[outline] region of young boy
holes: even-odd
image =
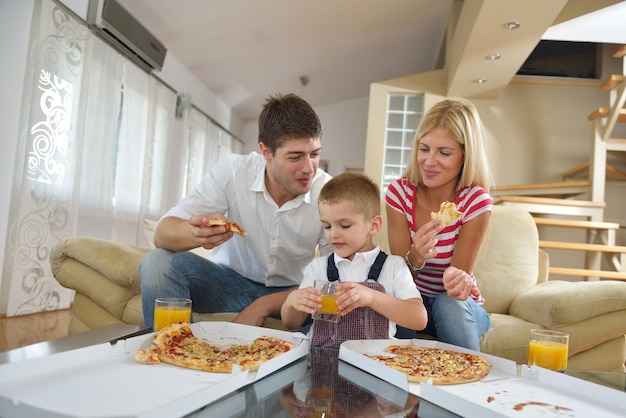
[[[335,177],[323,186],[318,199],[318,208],[326,239],[335,253],[313,260],[306,268],[303,280],[298,290],[291,292],[281,307],[281,316],[284,327],[293,330],[298,329],[308,317],[321,307],[321,292],[313,287],[314,280],[339,281],[337,303],[342,316],[337,323],[315,320],[312,329],[312,347],[337,348],[344,341],[350,339],[392,339],[396,332],[396,324],[416,330],[423,330],[427,323],[427,314],[419,292],[402,257],[384,254],[371,238],[379,233],[383,221],[380,212],[380,192],[378,186],[366,176],[353,173],[344,173]]]

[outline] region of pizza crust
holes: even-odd
[[[440,206],[440,210],[437,212],[431,212],[431,220],[439,219],[442,226],[446,227],[452,223],[463,214],[457,210],[455,205],[453,202],[443,201]]]

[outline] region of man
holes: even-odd
[[[321,188],[331,177],[318,169],[321,149],[321,123],[309,104],[297,95],[269,96],[259,118],[259,153],[254,152],[247,155],[231,155],[209,170],[196,188],[163,216],[155,231],[155,248],[145,256],[140,267],[144,319],[146,326],[153,326],[154,300],[158,297],[191,297],[193,312],[239,312],[234,322],[260,326],[268,316],[279,317],[281,305],[287,296],[302,281],[304,268],[314,258],[316,247],[322,255],[330,253],[317,212],[317,199]],[[227,231],[225,225],[207,226],[210,219],[235,222],[248,233],[245,237]],[[213,250],[210,261],[186,251],[199,246]]]

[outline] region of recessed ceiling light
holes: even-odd
[[[500,59],[501,57],[502,56],[498,53],[494,53],[486,56],[486,59],[494,61]]]
[[[504,27],[507,29],[512,30],[517,29],[522,25],[518,22],[509,22],[504,25]]]
[[[475,82],[479,84],[482,84],[487,82],[487,78],[485,77],[481,77],[475,80]]]

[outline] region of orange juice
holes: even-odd
[[[191,307],[171,306],[156,306],[154,313],[154,330],[158,331],[168,325],[173,323],[182,322],[190,322],[191,316]]]
[[[317,311],[325,314],[337,314],[338,310],[337,300],[338,294],[322,294],[322,302],[321,300],[322,307]]]
[[[542,341],[532,340],[529,344],[529,357],[528,361],[529,365],[535,365],[555,371],[567,369],[568,351],[568,345],[563,343],[552,341]]]

